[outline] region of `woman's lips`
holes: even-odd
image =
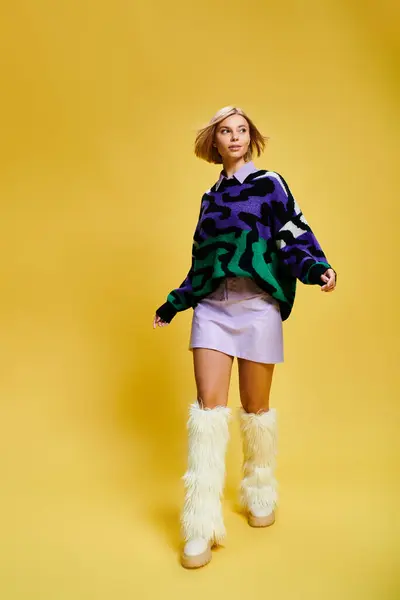
[[[237,150],[241,148],[240,146],[230,146],[229,149],[233,150]]]

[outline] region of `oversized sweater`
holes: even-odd
[[[250,160],[228,179],[223,170],[218,180],[202,197],[198,221],[193,236],[191,266],[183,282],[169,293],[165,302],[157,309],[156,314],[169,324],[177,312],[192,308],[219,286],[226,277],[248,277],[253,279],[261,289],[273,296],[279,302],[282,321],[289,317],[294,303],[297,279],[306,284],[324,284],[320,277],[328,268],[332,268],[283,176],[275,171],[259,169]]]

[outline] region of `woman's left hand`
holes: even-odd
[[[335,273],[333,269],[329,268],[325,273],[321,275],[321,279],[326,283],[321,287],[321,291],[325,292],[329,292],[334,291],[336,284],[336,278]]]

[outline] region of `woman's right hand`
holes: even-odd
[[[153,328],[155,328],[158,326],[162,326],[160,327],[170,324],[164,321],[156,314],[154,318],[153,324]]]

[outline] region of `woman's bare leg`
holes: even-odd
[[[233,361],[233,357],[224,353],[214,350],[206,348],[193,348],[193,354],[194,368],[197,391],[197,395],[200,405],[204,408],[214,408],[217,406],[226,406],[228,402],[228,398],[231,374]]]
[[[269,410],[269,403],[272,380],[275,364],[268,364],[260,363],[238,358],[239,385],[241,402],[243,407],[246,412],[257,413],[261,411],[265,412]]]
[[[277,489],[277,484],[274,474],[276,463],[276,409],[269,407],[269,400],[274,368],[275,364],[265,364],[239,359],[239,378],[240,394],[242,406],[239,410],[239,416],[243,445],[243,476],[240,487],[241,495],[241,505],[248,510],[248,521],[251,526],[258,527],[265,527],[274,523],[275,519],[274,509],[278,500]]]

